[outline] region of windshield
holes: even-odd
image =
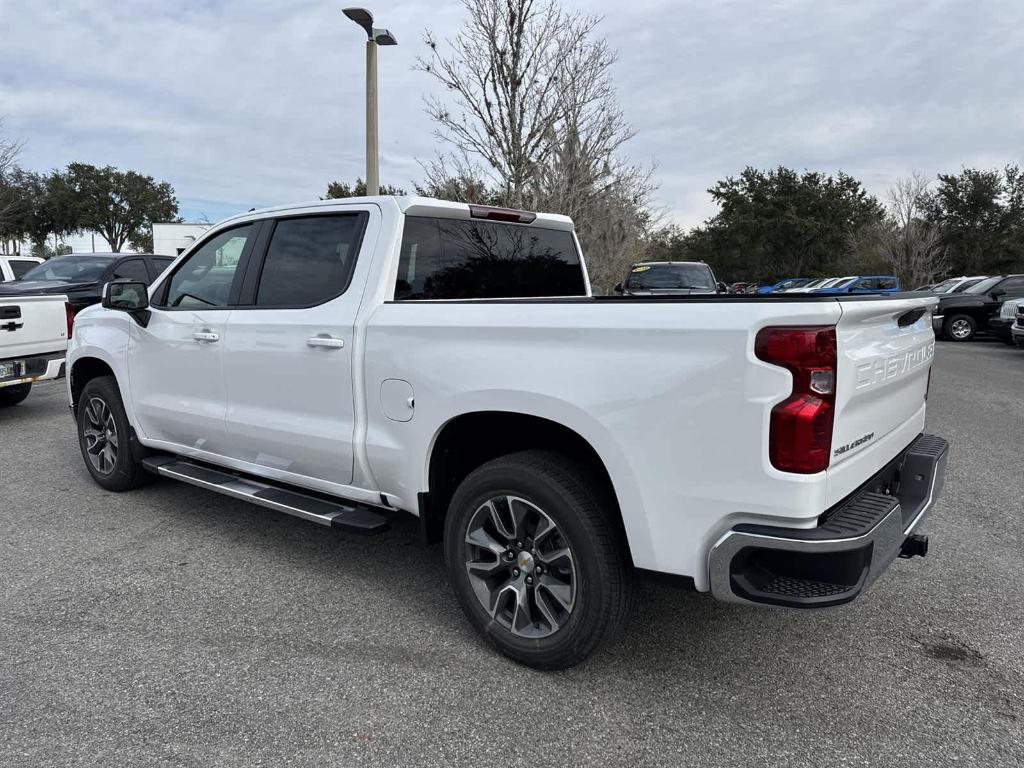
[[[28,271],[21,279],[22,281],[45,280],[51,280],[65,282],[90,282],[99,280],[106,268],[116,260],[116,256],[106,256],[100,257],[89,255],[69,255],[52,258]]]
[[[975,278],[970,280],[965,281],[951,290],[950,293],[962,293],[980,282],[983,278]]]
[[[964,293],[971,294],[985,294],[1002,281],[1003,277],[992,277],[982,280],[964,291]]]
[[[795,279],[790,279],[782,281],[777,287],[777,290],[784,290],[798,287],[806,285],[811,281],[806,278],[799,278]]]
[[[633,267],[626,283],[626,288],[630,290],[682,289],[694,288],[715,291],[717,287],[709,267],[703,264],[685,263],[663,263],[661,264],[638,264]]]
[[[832,287],[839,288],[847,287],[857,279],[856,277],[850,277],[842,280],[832,286]]]
[[[933,292],[940,293],[948,291],[960,282],[960,278],[951,278],[939,283],[932,288]]]

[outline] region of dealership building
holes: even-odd
[[[157,255],[165,255],[175,257],[179,255],[192,245],[211,225],[203,223],[154,223],[152,227],[153,231],[153,253]]]

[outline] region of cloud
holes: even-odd
[[[848,170],[880,195],[894,177],[914,169],[928,172],[1023,161],[1024,113],[1018,101],[1024,85],[1024,5],[1014,0],[986,3],[865,0],[855,3],[634,0],[629,6],[598,0],[575,6],[604,16],[600,29],[620,55],[614,73],[623,106],[638,135],[627,147],[634,162],[656,162],[660,204],[681,224],[694,225],[715,211],[705,188],[748,165]],[[251,206],[316,198],[330,179],[352,179],[363,173],[363,46],[361,34],[333,2],[306,0],[286,3],[248,0],[107,3],[91,0],[51,4],[28,0],[0,0],[0,27],[6,29],[0,55],[0,109],[8,128],[27,141],[24,164],[41,170],[80,161],[138,169],[174,184],[186,215],[224,216]],[[435,84],[412,68],[426,26],[442,38],[455,34],[464,15],[460,2],[404,1],[374,9],[401,44],[380,51],[382,181],[408,187],[420,176],[419,162],[442,150],[422,109],[422,98]]]

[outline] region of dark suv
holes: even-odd
[[[103,285],[111,280],[127,278],[149,284],[173,261],[172,257],[132,253],[79,253],[53,257],[33,267],[18,280],[0,285],[0,295],[27,296],[49,294],[65,294],[74,312],[92,304],[100,303]]]
[[[728,288],[721,287],[709,266],[703,262],[673,261],[644,261],[633,264],[624,282],[617,284],[614,289],[619,295],[640,296],[702,294],[711,294],[728,292]]]
[[[960,294],[939,295],[939,303],[936,313],[933,317],[933,327],[937,336],[955,341],[966,341],[971,339],[979,332],[985,332],[991,330],[989,321],[998,316],[1002,303],[1010,299],[1024,298],[1024,274],[997,276],[986,278]]]

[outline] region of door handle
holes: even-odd
[[[319,335],[307,339],[307,345],[310,347],[319,347],[333,349],[339,349],[344,347],[344,340],[339,338],[335,338],[328,335]]]
[[[211,343],[219,340],[219,334],[208,330],[203,331],[198,331],[193,333],[193,339],[199,342],[206,342]]]

